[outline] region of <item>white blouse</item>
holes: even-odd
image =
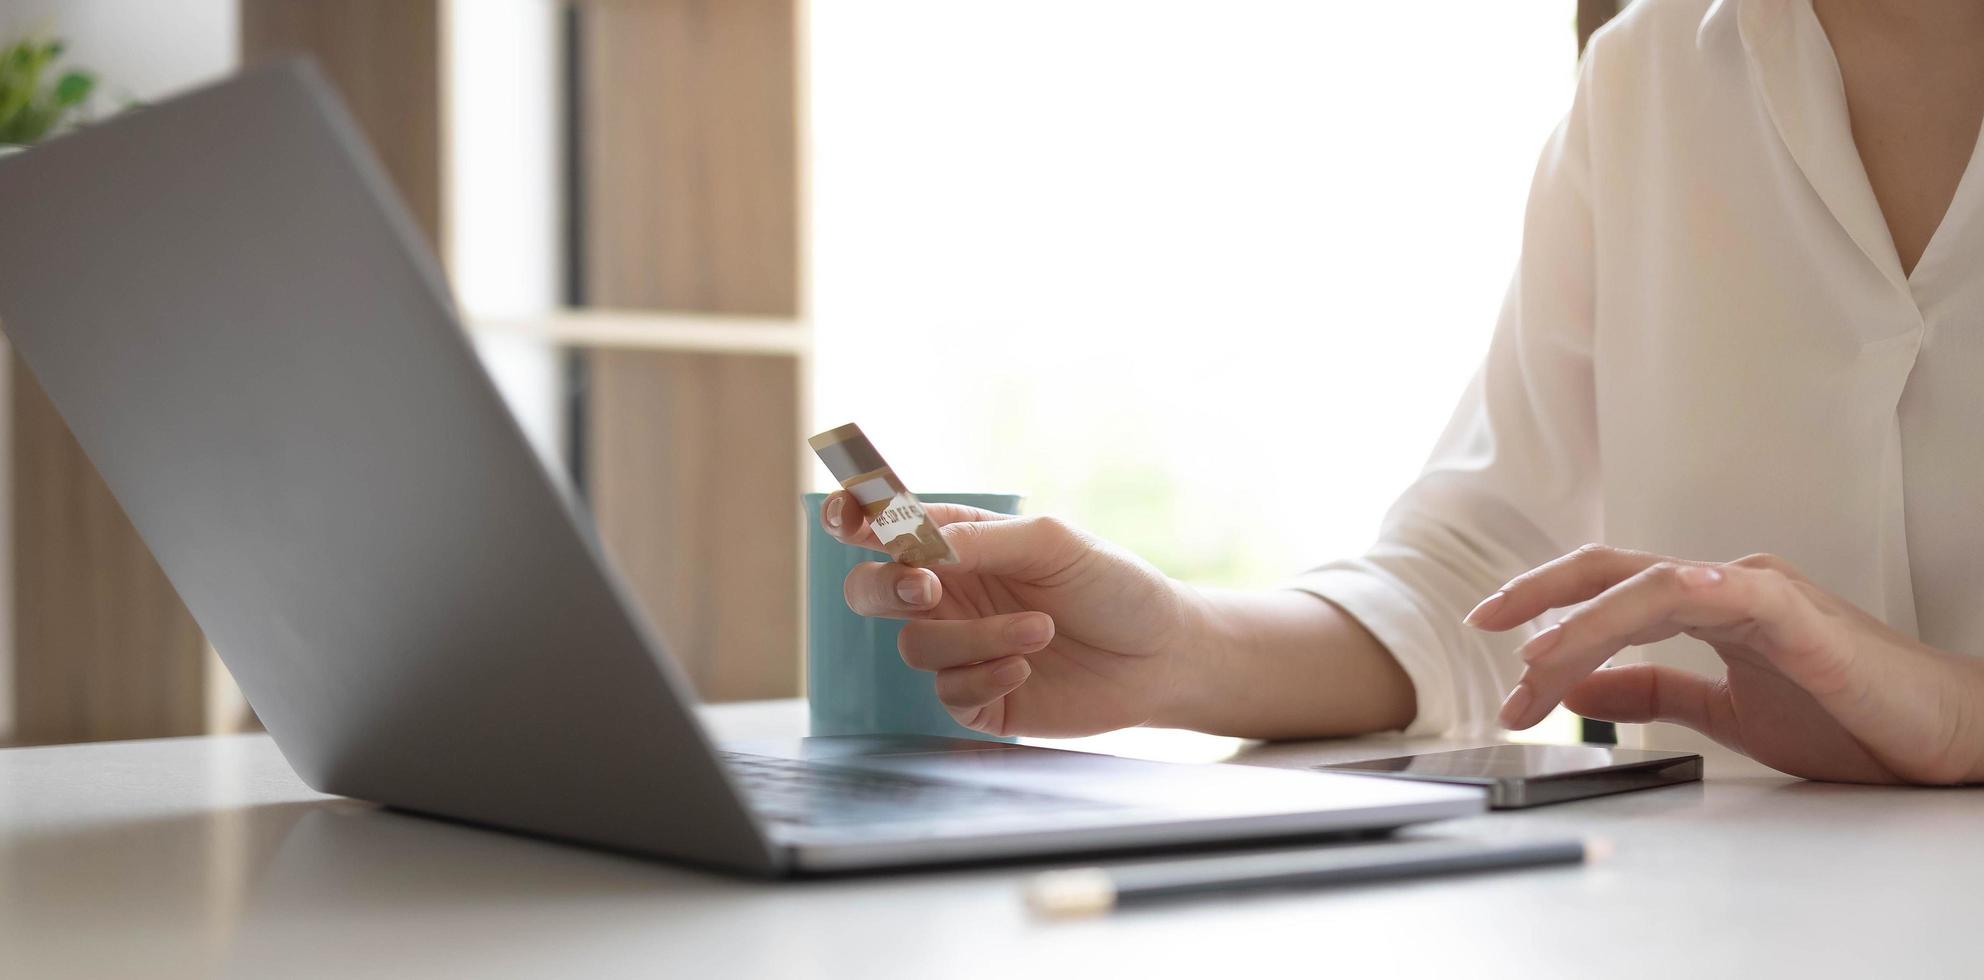
[[[1419,707],[1411,733],[1487,731],[1521,667],[1513,652],[1529,631],[1489,636],[1461,626],[1460,617],[1509,578],[1589,540],[1706,561],[1772,551],[1799,566],[1814,582],[1944,651],[1984,653],[1984,189],[1978,151],[1916,269],[1905,275],[1852,139],[1840,72],[1808,0],[1639,0],[1591,41],[1571,111],[1544,151],[1529,199],[1522,256],[1487,357],[1420,477],[1388,514],[1380,540],[1365,556],[1315,569],[1293,584],[1340,604],[1386,644],[1415,683]],[[1722,665],[1703,644],[1683,637],[1624,653],[1717,675]]]

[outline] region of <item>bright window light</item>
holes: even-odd
[[[1415,474],[1484,349],[1517,254],[1528,182],[1544,138],[1567,107],[1574,79],[1573,3],[1339,3],[1314,0],[838,0],[810,5],[811,304],[817,339],[813,392],[815,429],[857,420],[917,490],[1021,490],[1030,512],[1058,512],[1192,581],[1257,586],[1367,546],[1387,505]]]

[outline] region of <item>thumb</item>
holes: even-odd
[[[1742,751],[1726,686],[1696,674],[1648,663],[1640,663],[1596,670],[1576,684],[1563,700],[1566,707],[1580,715],[1598,720],[1632,723],[1672,722],[1698,731],[1724,745]]]
[[[989,521],[965,521],[944,525],[940,532],[959,559],[948,571],[1026,578],[1041,578],[1066,568],[1091,548],[1089,538],[1059,519],[1049,515]]]
[[[940,527],[961,522],[1007,521],[1015,519],[1014,515],[1002,513],[968,505],[927,501],[920,501],[933,522]]]

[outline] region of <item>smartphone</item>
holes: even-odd
[[[1317,770],[1485,787],[1491,809],[1515,809],[1696,781],[1702,777],[1702,758],[1699,754],[1620,748],[1602,745],[1503,744],[1484,747],[1317,766]]]

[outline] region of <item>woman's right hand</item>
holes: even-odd
[[[847,605],[860,615],[907,620],[899,644],[904,661],[914,668],[935,672],[937,696],[957,721],[970,728],[995,735],[1077,736],[1143,724],[1174,700],[1182,653],[1202,631],[1204,615],[1196,594],[1137,558],[1050,517],[1014,517],[957,505],[924,505],[960,561],[922,569],[883,560],[859,565],[844,584]],[[822,509],[822,526],[840,541],[880,551],[860,506],[845,491],[833,494]]]

